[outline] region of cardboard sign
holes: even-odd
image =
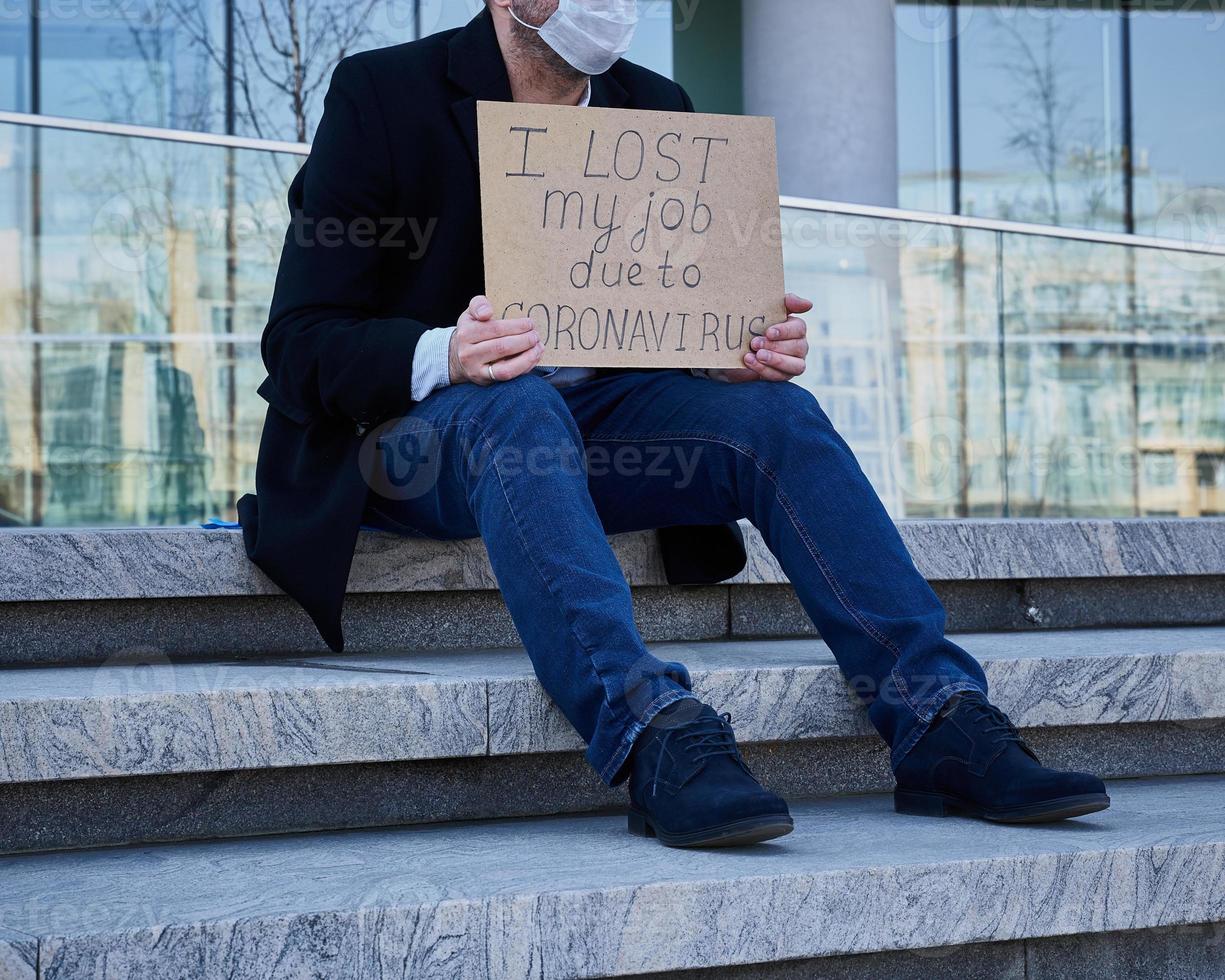
[[[596,367],[739,367],[753,337],[786,319],[774,122],[765,118],[480,102],[478,112],[486,291],[499,318],[533,318],[546,348],[545,365]]]

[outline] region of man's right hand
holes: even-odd
[[[449,358],[451,384],[467,382],[482,386],[508,381],[527,373],[539,365],[544,352],[538,333],[531,319],[494,320],[492,305],[485,296],[476,296],[460,319],[451,336]]]

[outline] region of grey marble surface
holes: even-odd
[[[0,927],[0,980],[37,980],[37,956],[38,944],[36,938],[10,931]]]
[[[1026,946],[1030,941],[982,943],[932,949],[906,950],[756,964],[746,966],[664,972],[630,977],[625,980],[1036,980],[1026,974]]]
[[[899,529],[920,570],[930,580],[1077,578],[1222,574],[1225,570],[1225,519],[1145,519],[1117,520],[1002,520],[900,521]]]
[[[583,743],[537,682],[525,652],[514,650],[426,655],[415,654],[187,664],[154,658],[99,667],[11,669],[0,671],[0,783],[490,755],[498,756],[579,750]],[[1225,718],[1225,628],[969,634],[957,640],[984,663],[993,698],[1024,728],[1164,722],[1212,722]],[[863,736],[872,730],[825,645],[817,639],[655,645],[656,656],[688,665],[699,697],[731,715],[739,738],[746,743]]]
[[[34,666],[40,664],[97,664],[135,650],[157,650],[176,657],[215,658],[221,654],[327,655],[328,649],[302,607],[284,595],[203,598],[107,600],[104,608],[93,602],[58,601],[0,604],[0,666]],[[499,591],[365,593],[349,596],[343,609],[347,652],[371,652],[391,649],[424,651],[515,647],[521,641]],[[728,586],[688,587],[637,587],[632,594],[635,624],[644,640],[656,642],[726,637],[728,625]]]
[[[1075,935],[1004,942],[787,961],[721,969],[667,972],[633,977],[626,980],[1134,980],[1225,980],[1225,923],[1208,923],[1152,929]]]
[[[1225,719],[1225,628],[1194,628],[1167,630],[1117,630],[961,635],[956,641],[984,664],[992,698],[1023,728]],[[655,652],[663,659],[681,661],[689,666],[697,693],[720,711],[730,712],[739,738],[748,741],[774,741],[854,736],[873,732],[864,712],[849,693],[828,646],[816,639],[660,645]],[[582,744],[533,679],[525,675],[517,681],[490,685],[490,741],[493,755],[580,748]]]
[[[1204,575],[1225,573],[1225,519],[1147,519],[1137,520],[902,521],[898,526],[921,572],[932,581],[957,580]],[[207,531],[195,528],[93,530],[0,530],[0,602],[261,595],[278,591],[244,556],[241,533],[231,530]],[[370,532],[360,538],[349,583],[350,593],[489,589],[497,587],[480,541],[438,542]],[[616,536],[614,547],[630,582],[637,586],[666,584],[653,532]],[[785,577],[753,528],[746,529],[750,564],[734,582],[755,584],[784,582]]]
[[[230,977],[591,977],[1178,925],[1225,920],[1225,776],[1112,783],[1112,809],[1078,821],[1038,828],[897,816],[886,797],[853,797],[800,806],[793,836],[755,848],[700,852],[671,851],[625,833],[623,817],[513,821],[0,858],[0,924],[39,938],[40,975],[45,978]]]
[[[1157,980],[1223,980],[1225,976],[1225,922],[1182,925],[1160,929],[1051,938],[1026,942],[1026,980],[1129,980],[1136,977]]]
[[[172,664],[163,658],[148,658],[131,663],[113,663],[100,667],[13,669],[0,672],[0,782],[418,759],[485,754],[488,742],[485,682],[480,677],[449,672],[444,663],[424,657],[408,662],[394,658],[363,669],[335,661],[317,665],[306,662]]]
[[[0,602],[81,599],[175,598],[277,594],[280,590],[246,558],[241,531],[182,528],[0,530]],[[349,583],[350,593],[476,590],[497,589],[483,544],[478,540],[444,542],[425,539],[407,539],[384,533],[363,531],[356,550]],[[615,536],[613,545],[629,579],[635,584],[649,585],[665,583],[653,532]]]
[[[625,805],[624,786],[609,790],[577,751],[377,763],[0,784],[0,854],[139,843],[240,837],[265,834],[598,812]],[[1225,744],[1220,723],[1162,723],[1029,729],[1025,737],[1045,763],[1055,768],[1089,771],[1108,779],[1225,773]],[[884,743],[875,736],[742,744],[747,763],[764,785],[793,802],[849,794],[888,792],[894,787]]]

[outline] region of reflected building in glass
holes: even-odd
[[[701,110],[777,115],[785,194],[824,200],[783,208],[788,287],[814,298],[809,386],[851,444],[896,517],[1225,514],[1225,259],[1119,240],[1080,241],[973,226],[976,219],[1213,244],[1225,244],[1225,23],[1214,4],[915,2],[884,0],[642,0],[642,25],[630,58],[680,80]],[[259,345],[286,223],[285,193],[317,125],[330,74],[341,56],[465,24],[484,0],[137,0],[122,3],[52,4],[21,0],[0,6],[0,523],[12,525],[178,524],[233,515],[233,500],[251,488],[263,412]],[[895,210],[838,213],[838,202],[966,217],[966,228]]]

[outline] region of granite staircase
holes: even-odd
[[[902,522],[900,528],[919,566],[946,603],[957,639],[984,662],[993,694],[1046,760],[1109,777],[1113,808],[1084,819],[1035,829],[894,815],[886,755],[760,539],[749,534],[750,566],[735,581],[714,587],[667,587],[651,534],[613,539],[632,588],[641,632],[663,656],[688,663],[700,695],[733,715],[749,761],[765,783],[795,801],[796,833],[756,849],[680,852],[625,834],[621,792],[603,788],[582,760],[581,745],[534,679],[479,545],[363,536],[349,585],[347,654],[328,654],[296,607],[245,561],[237,532],[196,530],[0,531],[0,931],[0,980],[43,978],[560,977],[1225,977],[1225,520]]]

